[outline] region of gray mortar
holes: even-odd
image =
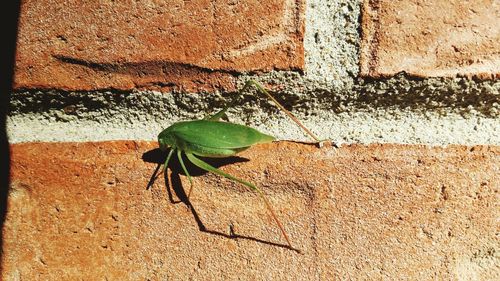
[[[304,39],[305,57],[305,74],[308,79],[320,82],[326,82],[331,85],[339,87],[349,87],[352,83],[352,78],[357,77],[359,70],[358,64],[360,36],[359,33],[359,22],[361,1],[345,0],[330,1],[320,0],[308,0],[307,3],[305,19],[306,19],[306,31]]]
[[[386,80],[373,81],[359,80],[351,89],[342,89],[306,79],[295,73],[280,72],[257,77],[241,77],[241,81],[251,78],[281,88],[273,93],[287,108],[292,110],[311,129],[322,138],[330,138],[339,143],[420,143],[436,145],[457,144],[500,144],[500,122],[498,118],[500,110],[500,81],[477,82],[462,78],[450,79],[433,79],[415,80],[402,75]],[[11,142],[40,141],[83,141],[121,139],[137,139],[154,140],[160,131],[176,121],[200,118],[221,108],[235,93],[209,94],[142,92],[84,92],[36,91],[13,93],[11,103],[11,111],[8,121],[8,131]],[[251,126],[276,136],[281,139],[308,140],[301,131],[269,102],[255,93],[244,93],[240,99],[240,104],[228,112],[230,121]]]
[[[257,76],[240,75],[239,80],[240,87],[248,79],[252,78],[273,88],[275,96],[321,138],[330,138],[337,143],[400,143],[442,145],[453,144],[500,144],[500,81],[478,81],[461,78],[441,78],[415,79],[401,74],[389,79],[374,80],[358,79],[359,27],[360,1],[346,0],[330,1],[312,0],[307,2],[305,42],[306,62],[305,75],[289,72],[272,72]],[[90,141],[120,139],[154,140],[160,131],[176,121],[199,118],[222,107],[236,93],[185,93],[179,92],[163,93],[148,91],[121,92],[117,91],[73,92],[55,91],[24,91],[12,93],[10,112],[7,129],[11,142],[44,141]],[[254,93],[245,93],[241,98],[239,105],[228,113],[230,121],[251,126],[276,136],[280,139],[307,140],[303,133],[268,101]]]

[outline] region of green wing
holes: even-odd
[[[264,134],[252,128],[245,126],[232,123],[206,120],[194,120],[196,121],[179,122],[171,126],[168,130],[178,138],[188,143],[205,147],[218,148],[231,148],[229,149],[247,147],[259,143],[267,143],[276,139],[272,136]]]

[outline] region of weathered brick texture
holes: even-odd
[[[286,142],[255,146],[241,154],[248,162],[235,159],[220,169],[253,182],[266,192],[300,254],[283,248],[284,241],[258,196],[235,183],[188,167],[194,176],[195,189],[190,210],[184,203],[175,204],[176,194],[160,177],[149,191],[145,188],[157,164],[166,156],[151,152],[158,144],[141,142],[105,142],[101,143],[28,143],[12,145],[12,184],[9,198],[7,219],[4,230],[1,280],[237,280],[403,280],[499,280],[498,263],[498,237],[500,149],[488,146],[435,148],[424,146],[395,145],[347,146],[337,149]],[[170,184],[178,193],[189,186],[177,163],[173,162],[174,171]],[[231,229],[241,238],[231,238]],[[205,231],[200,230],[197,220],[205,226]]]
[[[425,77],[434,76],[475,76],[480,78],[491,79],[500,77],[500,2],[495,0],[462,1],[458,0],[435,0],[431,1],[411,0],[394,1],[390,0],[365,0],[363,9],[362,22],[361,75],[374,77],[391,76],[399,72],[406,72],[412,75]]]
[[[22,6],[15,81],[15,88],[51,88],[77,90],[88,90],[108,88],[124,89],[141,88],[164,88],[181,87],[188,90],[234,87],[232,75],[236,72],[302,69],[304,65],[303,38],[304,32],[303,19],[304,9],[303,1],[284,0],[248,1],[215,0],[193,1],[83,1],[25,0]]]

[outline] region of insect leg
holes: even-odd
[[[190,184],[190,188],[187,194],[187,199],[189,199],[191,192],[193,188],[193,182],[191,177],[189,173],[186,168],[186,167],[182,158],[181,151],[182,150],[177,150],[177,156],[181,165],[181,166],[183,170],[187,176],[189,180]]]
[[[168,166],[168,164],[172,155],[175,150],[176,149],[172,148],[171,149],[168,155],[164,164],[163,168],[160,173],[157,174],[152,181],[154,182],[156,179],[164,173],[165,173],[166,170]]]
[[[250,86],[251,86],[248,81],[243,88],[239,91],[238,90],[238,95],[221,110],[213,115],[211,116],[206,116],[206,117],[202,119],[205,120],[217,121],[224,116],[225,116],[225,113],[229,108],[234,106],[239,99],[240,96],[242,96],[242,93]]]
[[[206,170],[238,182],[244,185],[257,192],[264,202],[267,208],[281,231],[289,246],[289,247],[293,249],[291,245],[290,241],[282,225],[278,219],[270,203],[267,199],[262,191],[253,184],[249,182],[239,179],[216,168],[203,161],[190,153],[186,153],[187,158],[195,165],[202,169]]]
[[[164,173],[167,168],[168,166],[168,164],[173,154],[173,152],[176,150],[173,148],[172,147],[168,155],[164,164],[163,171]]]
[[[236,99],[235,99],[227,105],[221,110],[213,115],[209,116],[205,116],[207,117],[203,118],[203,120],[217,121],[224,116],[226,111],[231,107],[233,107],[236,101]]]

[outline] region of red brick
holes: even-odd
[[[256,1],[207,0],[203,1],[83,1],[25,0],[22,5],[15,82],[15,88],[53,88],[75,90],[90,90],[108,88],[126,89],[143,88],[147,89],[182,87],[189,90],[233,87],[234,80],[233,75],[238,72],[300,69],[304,67],[303,46],[303,1],[278,0]]]
[[[199,218],[210,233],[200,231],[193,213],[183,204],[170,204],[163,177],[159,178],[150,190],[145,189],[156,164],[142,161],[143,153],[157,147],[156,143],[136,142],[102,142],[98,143],[29,143],[12,145],[12,184],[9,197],[7,218],[3,229],[2,280],[93,280],[97,279],[122,280],[188,280],[234,280],[240,278],[251,280],[346,280],[351,278],[371,280],[431,279],[448,280],[498,280],[498,207],[500,148],[492,146],[464,147],[460,146],[438,147],[395,145],[345,146],[338,150],[288,142],[282,142],[255,146],[240,155],[251,160],[222,166],[224,171],[256,183],[266,192],[300,254],[269,243],[284,244],[283,239],[259,198],[245,188],[214,175],[194,173],[195,190],[191,202]],[[248,239],[228,239],[231,224],[236,233]],[[188,187],[188,182],[182,174],[179,183],[172,177],[176,186]]]
[[[432,1],[410,0],[395,1],[387,0],[365,0],[363,10],[362,25],[361,75],[375,77],[390,76],[403,71],[415,76],[425,77],[440,76],[448,77],[461,76],[473,76],[486,79],[500,78],[500,4],[493,0],[464,1],[456,0],[436,0]]]

